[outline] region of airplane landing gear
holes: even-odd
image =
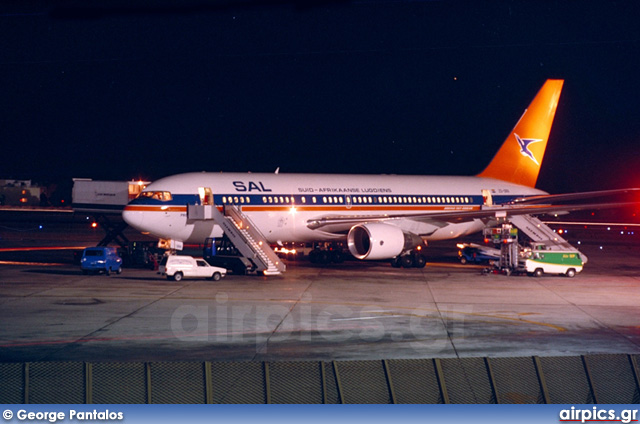
[[[404,267],[405,268],[413,268],[411,267],[420,268],[425,268],[427,260],[425,256],[421,252],[417,251],[412,251],[404,255],[401,255],[396,257],[391,260],[391,265],[396,268]]]
[[[344,261],[344,255],[341,251],[337,249],[333,250],[322,249],[316,248],[309,253],[309,259],[311,263],[317,264],[340,263]]]

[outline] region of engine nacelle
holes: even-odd
[[[374,260],[394,258],[403,252],[423,244],[422,239],[417,235],[403,232],[400,228],[392,225],[381,223],[370,223],[366,224],[360,224],[351,228],[347,236],[349,252],[358,259]]]

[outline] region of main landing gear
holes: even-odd
[[[345,257],[343,252],[337,249],[322,249],[316,248],[309,253],[309,259],[312,264],[317,264],[340,263],[344,261]]]
[[[413,268],[411,267],[420,268],[424,268],[427,261],[425,256],[419,251],[414,250],[406,254],[402,255],[396,257],[391,260],[391,265],[396,268],[401,268],[399,267],[408,268]]]

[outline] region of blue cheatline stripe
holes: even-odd
[[[480,194],[475,196],[455,194],[442,195],[424,194],[405,194],[401,195],[377,194],[366,195],[322,194],[309,194],[299,195],[264,193],[258,194],[250,194],[232,193],[230,194],[214,194],[214,203],[218,205],[228,204],[249,205],[280,205],[313,206],[331,205],[346,206],[388,206],[478,206],[483,204],[483,198]],[[200,197],[196,194],[172,194],[172,200],[164,201],[151,198],[140,197],[129,203],[133,205],[174,206],[183,206],[189,204],[201,204]],[[493,197],[494,204],[502,204],[523,197],[518,195],[502,195]]]
[[[188,204],[200,204],[200,198],[198,194],[172,194],[172,199],[167,201],[144,197],[139,197],[128,203],[132,205],[175,206],[184,206]]]

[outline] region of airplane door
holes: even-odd
[[[491,190],[485,189],[482,190],[483,202],[483,206],[493,206],[493,202]]]
[[[350,195],[346,195],[345,198],[346,207],[347,209],[351,209],[352,205],[352,199]]]
[[[214,204],[213,199],[213,194],[211,188],[207,187],[200,187],[199,186],[198,191],[202,205],[212,205]]]

